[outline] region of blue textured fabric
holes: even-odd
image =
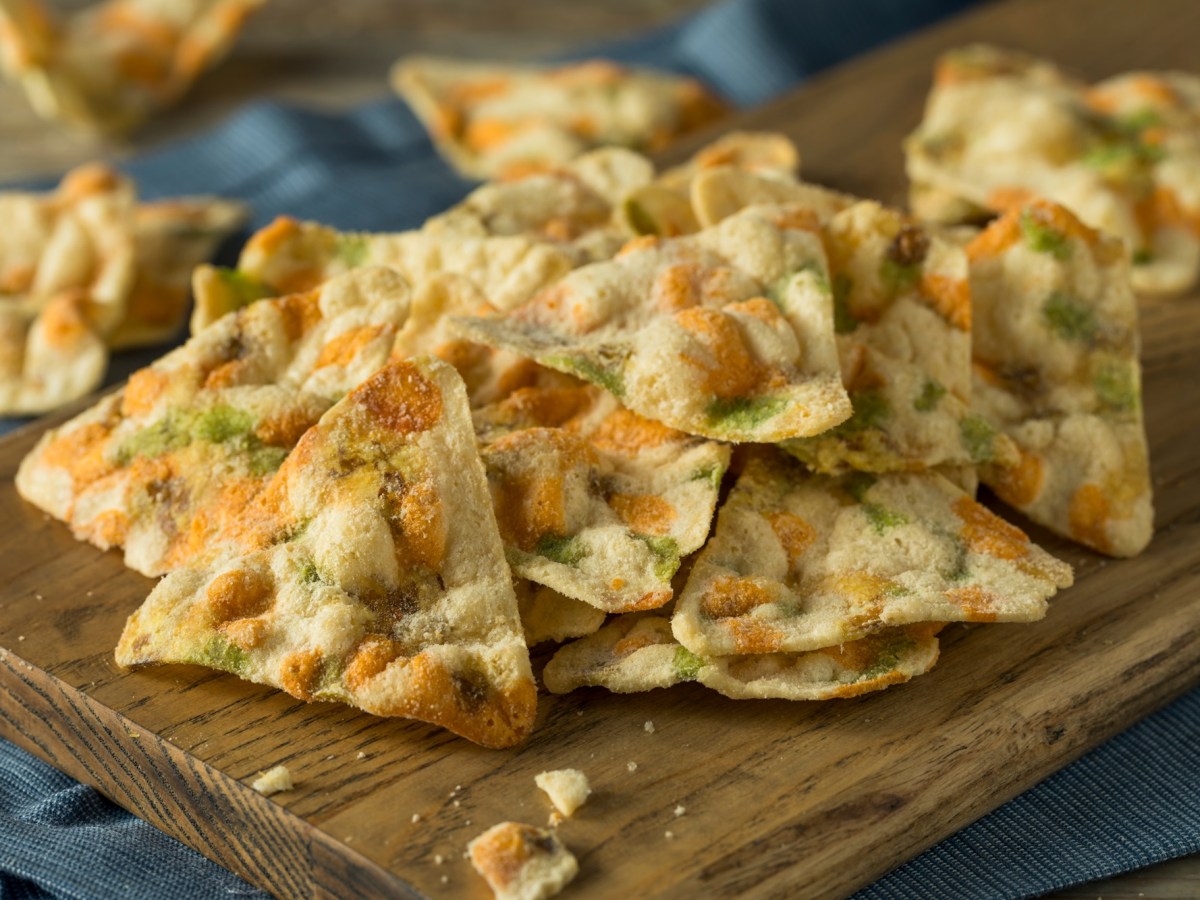
[[[1101,877],[1200,849],[1200,690],[1179,701],[862,892],[860,898],[1020,897]],[[345,228],[376,230],[411,227],[456,201],[472,187],[441,163],[411,112],[400,102],[388,99],[344,113],[321,113],[266,103],[249,104],[216,130],[125,165],[147,198],[205,191],[241,198],[254,206],[256,227],[283,212]],[[0,741],[0,900],[35,898],[194,898],[265,895],[9,743]],[[763,102],[818,70],[967,5],[966,0],[732,0],[678,24],[599,49],[615,59],[652,64],[698,75],[739,105]],[[117,381],[158,353],[151,351],[116,357],[109,381]],[[0,434],[16,423],[0,421]]]

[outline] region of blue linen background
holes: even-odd
[[[1193,692],[857,894],[861,900],[1031,896],[1200,850],[1200,691]],[[137,179],[141,195],[148,198],[214,192],[252,204],[255,228],[282,212],[348,229],[391,230],[412,227],[458,200],[471,188],[438,158],[412,113],[398,100],[384,100],[342,113],[324,113],[260,102],[247,105],[217,129],[121,166]],[[121,897],[130,899],[264,897],[260,891],[8,742],[0,741],[0,900]],[[589,52],[697,75],[741,107],[760,103],[800,82],[808,75],[969,5],[970,0],[729,0],[674,25]],[[113,363],[112,382],[157,354],[122,355]],[[0,420],[0,434],[20,423]]]

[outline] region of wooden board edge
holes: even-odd
[[[74,778],[92,786],[114,802],[270,894],[287,897],[377,898],[382,897],[420,898],[424,896],[411,885],[250,788],[225,775],[163,739],[142,730],[139,725],[2,648],[0,653],[0,726],[0,735]],[[220,829],[204,828],[203,821],[223,823]]]

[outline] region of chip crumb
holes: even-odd
[[[668,840],[674,840],[674,833],[670,830],[666,830],[664,833],[664,837]]]
[[[285,765],[280,764],[264,772],[260,772],[258,776],[251,784],[251,788],[265,796],[269,796],[276,793],[289,791],[293,789],[294,783],[290,772]]]
[[[434,855],[433,860],[436,865],[441,866],[445,861],[445,857],[440,853]]]
[[[674,814],[677,818],[683,816],[686,812],[686,808],[682,805],[677,805],[674,810]]]
[[[421,815],[418,813],[413,813],[410,821],[414,824],[418,823],[421,819]]]
[[[654,724],[651,720],[647,720],[644,724],[644,729],[646,733],[654,734],[655,728]]]
[[[17,639],[20,643],[26,640],[26,637],[23,635],[19,635]]]
[[[35,593],[34,596],[36,600],[40,601],[44,600],[44,596],[40,593]]]
[[[508,821],[494,826],[470,842],[468,849],[472,865],[487,882],[498,900],[544,900],[558,893],[574,878],[578,871],[577,860],[562,843],[555,832],[516,822]]]
[[[356,755],[356,759],[361,760],[366,758],[366,753],[363,751],[359,751]]]
[[[326,761],[331,761],[335,759],[335,755],[327,755],[325,758]]]
[[[578,808],[584,804],[592,792],[586,775],[578,769],[561,769],[563,770],[545,771],[535,776],[535,782],[538,788],[545,792],[557,810],[569,818]]]
[[[631,773],[636,772],[638,768],[638,764],[633,761],[627,762],[627,770]]]
[[[449,877],[446,875],[442,875],[440,880],[442,884],[448,884],[449,882]]]
[[[457,799],[453,800],[453,805],[456,809],[457,808],[461,807],[461,801]]]

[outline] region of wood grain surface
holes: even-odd
[[[541,823],[551,810],[532,780],[541,770],[572,766],[588,772],[596,794],[560,832],[582,864],[571,896],[833,896],[847,894],[1005,801],[1200,680],[1200,363],[1200,297],[1143,304],[1145,395],[1159,530],[1148,552],[1135,560],[1107,561],[1029,528],[1035,539],[1077,566],[1077,585],[1054,600],[1048,618],[1034,626],[956,626],[945,631],[942,661],[930,675],[878,695],[824,704],[728,701],[695,685],[624,698],[593,689],[561,698],[543,697],[535,734],[525,746],[505,752],[483,750],[426,725],[377,719],[331,704],[306,705],[283,694],[200,669],[177,666],[126,674],[115,667],[111,651],[125,618],[143,599],[152,582],[123,568],[116,553],[100,554],[15,496],[11,475],[41,429],[26,429],[0,444],[0,689],[0,732],[279,896],[488,896],[461,853],[470,838],[502,818]],[[1186,2],[1016,1],[988,6],[814,80],[807,88],[737,123],[784,130],[799,140],[808,178],[894,202],[904,200],[900,138],[917,123],[935,53],[965,41],[985,39],[1050,55],[1091,78],[1138,66],[1188,67],[1200,37],[1200,6]],[[298,782],[295,790],[267,800],[245,786],[258,771],[285,762]]]

